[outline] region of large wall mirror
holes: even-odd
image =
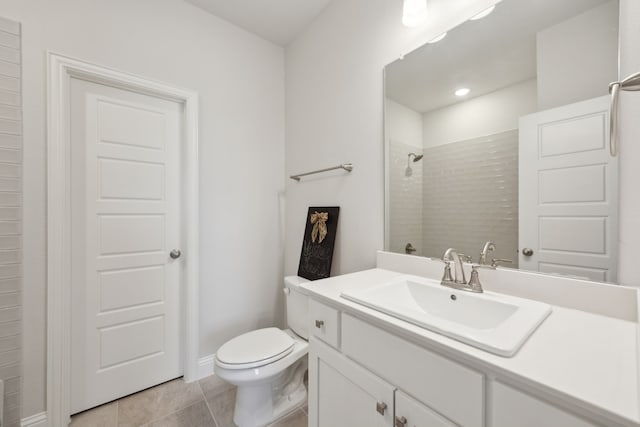
[[[385,122],[386,184],[385,247],[390,251],[439,258],[451,246],[478,262],[486,242],[494,242],[487,249],[486,262],[519,269],[572,276],[605,282],[616,282],[618,229],[617,159],[609,155],[608,83],[618,80],[618,0],[503,0],[487,15],[464,23],[385,67]]]

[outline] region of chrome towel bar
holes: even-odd
[[[348,172],[352,171],[354,167],[353,164],[349,163],[345,163],[340,165],[333,167],[317,170],[310,172],[294,175],[290,176],[291,179],[298,181],[300,181],[301,177],[310,175],[329,171],[333,170],[342,169]]]

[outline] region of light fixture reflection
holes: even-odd
[[[456,96],[461,97],[468,95],[470,93],[470,89],[468,88],[459,88],[461,89],[457,89],[454,93]]]
[[[482,11],[474,16],[469,19],[471,20],[478,20],[483,18],[487,16],[492,13],[496,6],[494,5]]]
[[[421,25],[426,22],[427,14],[427,0],[403,0],[403,13],[402,22],[405,26],[410,27],[416,27]]]
[[[427,42],[430,44],[436,43],[442,40],[446,37],[447,33],[448,32],[445,32],[443,33],[429,41]]]

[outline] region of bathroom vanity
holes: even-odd
[[[373,288],[406,277],[439,279],[444,264],[432,259],[380,252],[378,256],[377,268],[309,283],[303,286],[310,296],[309,317],[311,334],[309,356],[309,427],[367,426],[464,427],[593,427],[640,426],[639,408],[637,290],[562,277],[503,269],[482,271],[482,278],[486,293],[506,294],[549,304],[553,310],[512,357],[499,356],[346,299],[340,294]],[[452,296],[464,292],[451,290]]]

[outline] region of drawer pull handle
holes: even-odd
[[[400,417],[396,416],[395,421],[395,427],[403,427],[407,425],[407,420],[404,416]]]
[[[383,402],[377,402],[376,407],[377,412],[384,416],[385,413],[387,408],[387,404]]]
[[[321,329],[324,325],[324,321],[322,320],[315,320],[315,324],[316,328]]]

